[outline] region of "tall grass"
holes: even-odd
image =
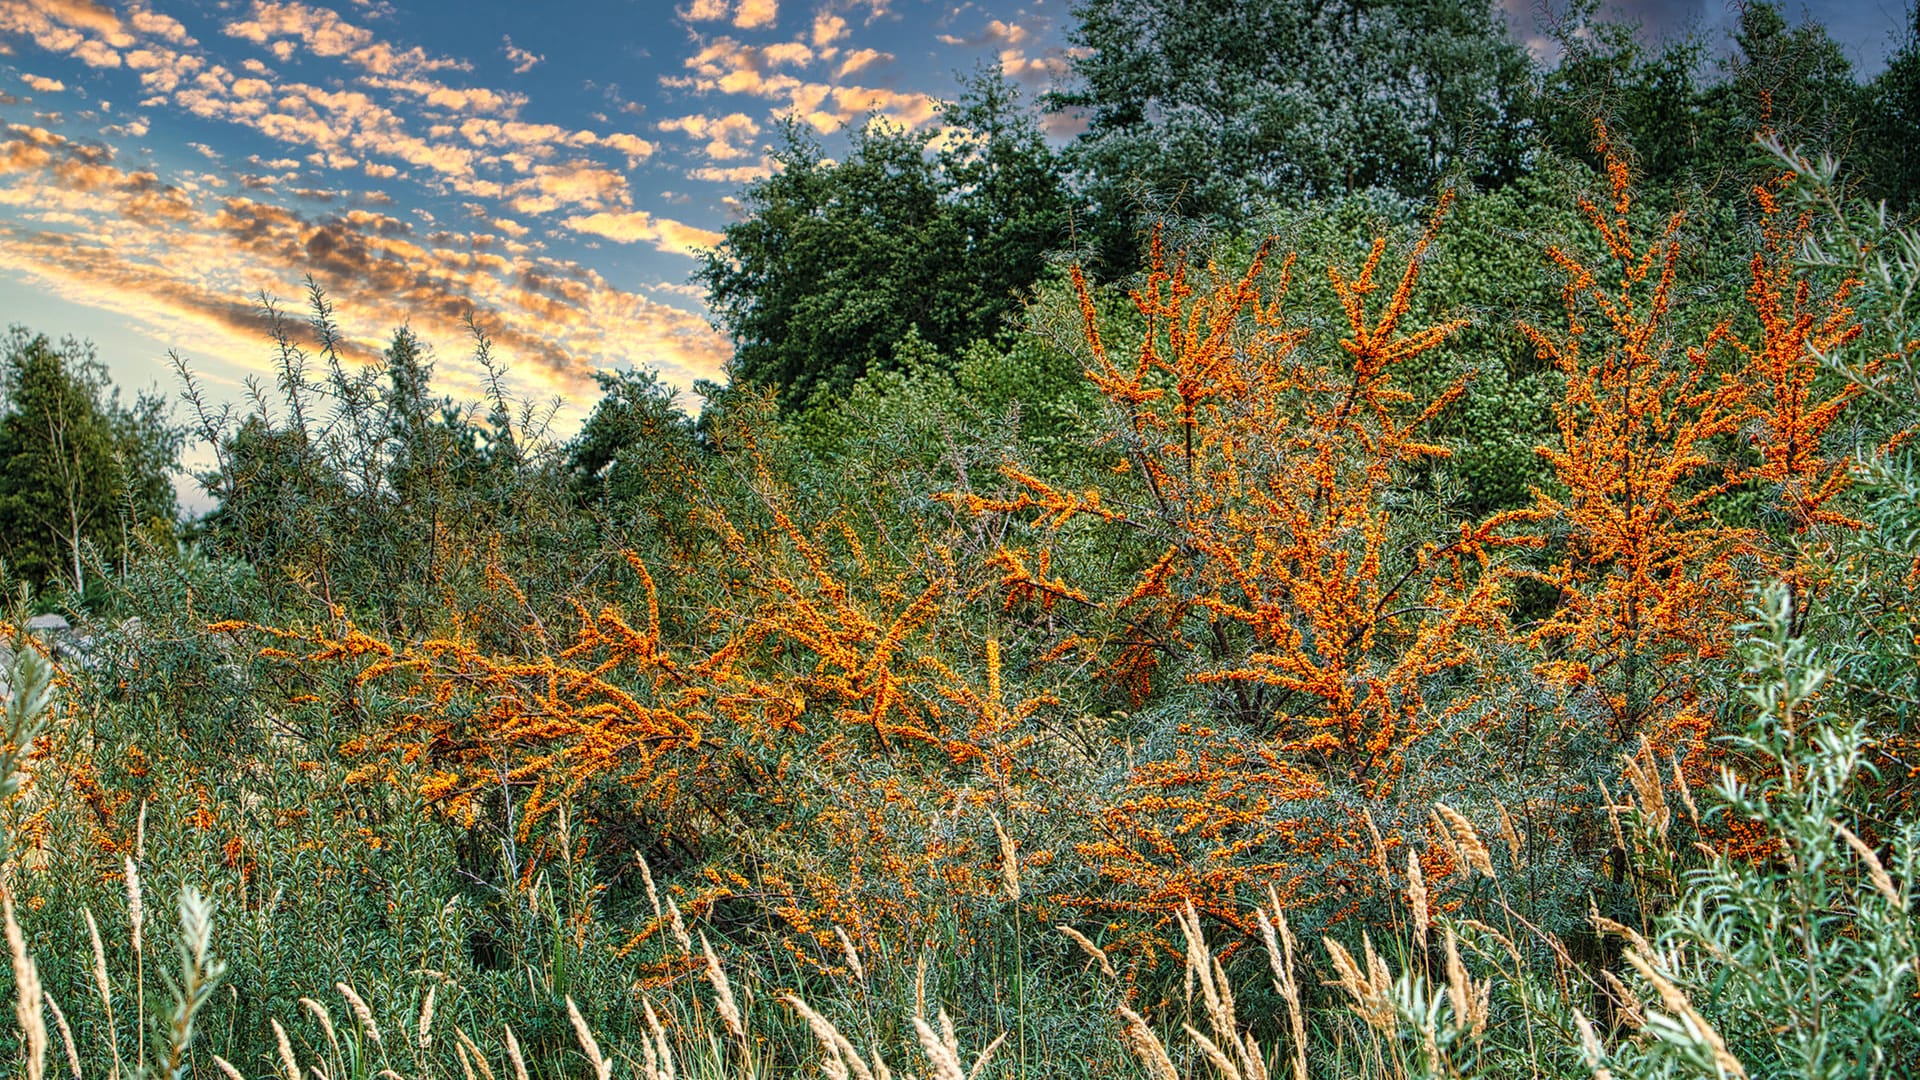
[[[1745,714],[1735,741],[1752,767],[1686,798],[1684,815],[1667,805],[1644,752],[1623,758],[1618,811],[1636,875],[1654,891],[1637,927],[1594,911],[1590,923],[1602,952],[1541,930],[1517,913],[1471,813],[1436,804],[1446,839],[1491,887],[1452,910],[1432,909],[1413,860],[1403,893],[1409,914],[1392,940],[1330,934],[1312,951],[1297,940],[1275,892],[1254,909],[1256,957],[1213,947],[1207,922],[1191,906],[1169,913],[1180,934],[1184,992],[1157,1004],[1121,987],[1106,953],[1077,929],[1060,928],[1097,991],[1079,1006],[1078,1021],[1126,1051],[1106,1068],[1156,1079],[1210,1075],[1238,1080],[1274,1077],[1655,1076],[1888,1077],[1902,1075],[1920,1049],[1914,1004],[1920,949],[1911,912],[1914,875],[1920,868],[1920,819],[1858,823],[1857,783],[1870,772],[1864,726],[1825,707],[1820,693],[1829,673],[1816,649],[1794,634],[1790,592],[1780,587],[1759,597],[1743,638]],[[940,959],[922,954],[906,1002],[872,1001],[873,972],[844,938],[853,977],[821,1005],[777,983],[780,966],[766,958],[721,959],[705,928],[693,925],[656,943],[689,977],[584,1006],[567,994],[559,1000],[567,1044],[524,1039],[531,1016],[476,1012],[441,974],[413,1004],[366,999],[348,978],[269,1018],[271,1061],[232,1060],[248,1041],[216,1018],[245,989],[227,983],[215,910],[198,888],[179,889],[174,922],[162,931],[144,916],[148,891],[132,858],[121,882],[127,951],[138,963],[151,937],[170,936],[175,958],[153,987],[139,970],[113,970],[90,910],[82,940],[37,921],[40,948],[83,958],[93,993],[61,1003],[43,985],[10,888],[0,888],[12,964],[21,1076],[187,1077],[195,1075],[360,1078],[595,1076],[767,1078],[806,1069],[849,1078],[1087,1075],[1067,1063],[1022,1058],[1010,1045],[1032,1010],[1020,1003],[1003,1031],[962,1031],[928,985]],[[3,784],[15,791],[32,767],[33,740],[56,705],[52,665],[23,639],[9,674]],[[1771,855],[1754,860],[1683,842],[1695,821],[1736,829]],[[1001,863],[1010,900],[1019,900],[1017,850],[1009,837]],[[1272,1016],[1248,1013],[1259,982],[1272,991]],[[1314,994],[1315,970],[1330,974]]]

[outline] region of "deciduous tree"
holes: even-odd
[[[6,339],[4,365],[5,412],[0,414],[0,533],[12,568],[43,586],[59,580],[81,595],[85,592],[84,552],[88,544],[125,554],[132,531],[155,519],[171,522],[175,505],[170,474],[178,455],[182,435],[168,424],[164,398],[142,394],[124,405],[90,344],[69,339],[58,344],[15,325]]]

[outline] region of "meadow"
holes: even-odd
[[[577,435],[553,437],[549,412],[501,389],[470,406],[435,391],[433,349],[403,328],[373,365],[352,359],[325,291],[263,314],[273,368],[247,408],[215,408],[180,359],[182,436],[212,450],[203,521],[136,520],[8,575],[0,883],[12,975],[11,1075],[40,1079],[847,1078],[1901,1077],[1920,1059],[1915,882],[1920,866],[1920,459],[1920,231],[1853,184],[1842,162],[1775,136],[1741,144],[1750,179],[1710,196],[1661,186],[1615,129],[1587,122],[1581,148],[1505,185],[1440,184],[1425,198],[1364,191],[1261,212],[1255,230],[1153,214],[1125,270],[1094,249],[1050,261],[991,335],[957,346],[907,332],[868,366],[802,400],[788,381],[708,385],[697,416],[644,368],[601,377],[603,396]],[[474,369],[499,372],[482,313],[473,320]],[[59,350],[16,337],[11,372]]]

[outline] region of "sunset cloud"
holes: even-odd
[[[136,39],[128,33],[116,14],[88,0],[0,0],[0,41],[12,36],[27,39],[49,52],[73,57],[89,68],[108,69],[120,67],[123,61],[118,50],[133,45]]]
[[[745,29],[772,27],[777,20],[778,4],[777,0],[740,0],[733,21],[735,26]]]
[[[319,58],[343,58],[375,75],[471,69],[471,65],[461,60],[432,57],[418,46],[401,49],[378,39],[372,31],[348,22],[329,9],[311,7],[302,3],[255,0],[247,17],[227,23],[222,29],[226,35],[269,47],[283,61],[293,56],[293,43],[297,41]]]
[[[1063,79],[1070,69],[1070,60],[1060,52],[1030,58],[1020,49],[1005,49],[1000,52],[998,57],[1000,70],[1006,77],[1030,89],[1046,86]]]
[[[520,362],[519,383],[533,391],[574,393],[590,386],[591,371],[639,354],[657,357],[665,374],[684,384],[717,374],[729,350],[701,317],[613,287],[595,269],[538,255],[501,256],[494,235],[439,232],[423,237],[403,218],[366,208],[313,216],[258,199],[231,195],[202,204],[147,171],[121,169],[108,148],[81,143],[42,128],[15,124],[0,131],[0,205],[35,207],[42,227],[0,222],[0,256],[63,297],[112,308],[154,325],[221,337],[235,351],[259,339],[258,293],[298,296],[300,275],[309,273],[340,302],[344,324],[363,348],[378,348],[383,329],[407,320],[431,340],[462,341],[461,319],[468,310],[479,312],[504,355]],[[673,249],[713,242],[713,234],[674,221],[606,221],[604,232]],[[510,237],[525,229],[515,221],[489,222]]]
[[[737,186],[753,182],[772,175],[776,171],[772,158],[762,157],[758,164],[730,167],[705,166],[689,170],[687,175],[694,179]]]
[[[574,231],[602,237],[622,243],[646,242],[665,252],[685,253],[691,248],[702,248],[715,246],[722,237],[716,232],[657,217],[645,211],[620,212],[570,216],[562,223]]]
[[[701,115],[692,115],[664,120],[657,125],[661,131],[677,131],[697,140],[706,140],[703,151],[711,160],[724,161],[746,156],[750,152],[741,144],[761,133],[761,126],[744,113],[732,113],[718,118]]]
[[[694,0],[690,5],[679,10],[680,17],[689,22],[712,22],[725,20],[742,29],[761,29],[775,26],[778,13],[778,0]]]
[[[963,37],[949,34],[940,34],[937,39],[946,45],[967,47],[990,46],[1003,47],[1018,46],[1031,40],[1035,35],[1027,27],[991,18],[982,29],[973,35]]]
[[[843,17],[826,12],[822,12],[816,16],[812,25],[810,37],[811,44],[817,49],[831,46],[848,35],[847,22]]]
[[[511,65],[513,73],[517,75],[525,74],[544,61],[545,57],[514,45],[510,36],[503,36],[503,52]]]
[[[36,92],[45,93],[54,93],[66,90],[66,84],[60,80],[38,76],[30,73],[23,73],[20,77],[23,84]]]
[[[825,135],[836,132],[854,120],[875,112],[909,127],[922,126],[938,114],[937,101],[927,94],[805,80],[778,69],[786,67],[805,68],[815,57],[810,47],[796,41],[770,46],[753,46],[723,35],[707,42],[682,65],[694,74],[686,76],[662,76],[663,86],[707,93],[754,96],[785,103],[777,111],[792,113]],[[852,54],[836,77],[891,59],[890,55],[868,49]]]
[[[845,59],[835,70],[835,78],[842,78],[874,66],[893,62],[895,58],[892,54],[869,48],[863,48],[847,55]]]

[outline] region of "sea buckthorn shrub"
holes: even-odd
[[[1348,243],[1184,245],[1169,225],[1137,278],[1103,285],[1070,268],[1038,287],[1019,344],[935,361],[912,339],[835,412],[781,411],[770,394],[716,391],[700,418],[673,418],[653,386],[615,382],[591,453],[542,439],[538,421],[496,392],[485,423],[434,398],[419,343],[400,337],[366,373],[346,363],[321,296],[309,347],[280,323],[278,397],[235,423],[202,412],[223,505],[185,551],[154,538],[114,582],[114,611],[74,639],[14,640],[15,657],[50,655],[51,710],[10,733],[4,803],[18,1001],[58,1003],[20,1012],[23,1053],[57,1063],[69,1033],[86,1076],[187,1054],[190,1071],[369,1077],[557,1074],[880,1075],[876,1057],[923,1076],[1094,1075],[1584,1075],[1817,1073],[1824,1051],[1766,1026],[1781,1010],[1877,1041],[1887,1065],[1912,1048],[1910,898],[1915,508],[1906,281],[1845,237],[1878,228],[1801,161],[1743,196],[1738,238],[1694,242],[1729,212],[1649,213],[1603,142],[1604,171],[1536,238],[1509,321],[1441,289],[1471,195]],[[1457,468],[1486,341],[1523,342],[1542,416],[1524,495],[1476,493]]]

